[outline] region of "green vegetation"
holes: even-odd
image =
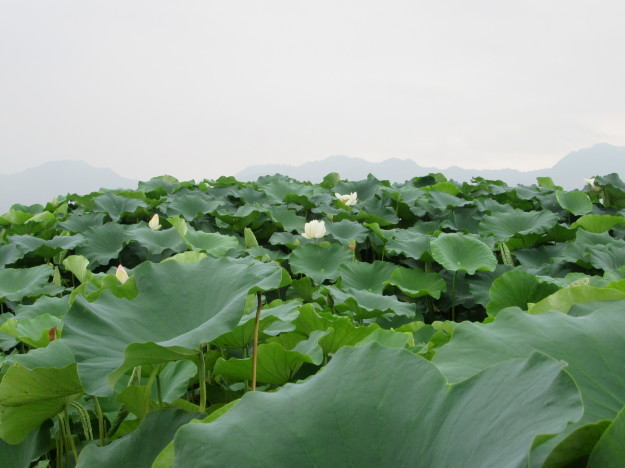
[[[614,466],[623,460],[625,386],[625,184],[614,174],[594,179],[583,191],[564,191],[548,178],[539,178],[539,185],[510,187],[501,182],[479,179],[460,185],[436,173],[396,185],[370,177],[353,183],[330,173],[321,184],[302,183],[279,175],[244,184],[232,178],[183,183],[167,176],[140,183],[137,189],[62,196],[47,205],[15,206],[0,218],[0,465],[14,467],[395,466],[443,467]]]

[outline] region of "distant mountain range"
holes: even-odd
[[[261,176],[279,173],[301,181],[320,182],[329,172],[338,172],[343,179],[356,180],[364,179],[370,173],[382,180],[401,182],[430,173],[442,172],[447,178],[462,182],[475,177],[505,181],[509,185],[535,185],[537,176],[549,176],[558,184],[569,190],[583,187],[583,179],[598,175],[604,175],[615,172],[625,176],[625,148],[608,144],[597,145],[568,154],[551,168],[531,171],[521,171],[509,169],[495,170],[482,170],[466,169],[455,166],[445,169],[420,166],[411,160],[394,158],[378,163],[369,162],[363,159],[343,156],[333,156],[319,161],[309,162],[299,166],[281,165],[264,165],[252,166],[234,175],[238,180],[247,181],[255,180]],[[86,194],[104,188],[112,189],[121,188],[135,189],[138,181],[121,177],[109,168],[95,168],[82,161],[53,161],[13,174],[0,174],[0,214],[7,212],[12,204],[19,203],[24,205],[45,204],[56,196],[71,193]]]
[[[450,179],[460,182],[469,181],[475,176],[493,180],[502,180],[511,185],[530,185],[536,183],[536,177],[550,176],[556,184],[568,189],[582,188],[584,178],[612,173],[625,174],[625,148],[603,143],[568,154],[552,167],[533,171],[521,171],[512,169],[488,170],[467,169],[455,166],[444,169],[420,166],[411,160],[392,158],[376,164],[362,159],[343,156],[332,156],[320,161],[309,162],[299,166],[281,165],[261,165],[248,167],[235,175],[237,179],[244,181],[254,180],[263,175],[282,174],[301,181],[319,182],[330,172],[338,172],[343,179],[358,180],[365,178],[370,173],[378,178],[396,182],[403,182],[414,177],[440,172]]]
[[[0,214],[7,212],[12,205],[18,203],[23,205],[40,204],[44,205],[58,195],[65,195],[69,193],[86,194],[105,188],[113,189],[120,188],[136,189],[137,181],[121,177],[112,170],[107,168],[95,168],[82,161],[53,161],[13,174],[0,174]]]

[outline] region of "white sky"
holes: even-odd
[[[568,152],[602,142],[625,146],[625,2],[619,0],[427,1],[357,1],[61,0],[0,0],[0,173],[12,173],[50,160],[81,159],[97,167],[110,167],[123,176],[142,179],[166,173],[182,178],[211,178],[234,173],[250,165],[276,163],[298,164],[339,154],[379,161],[390,157],[409,158],[424,166],[534,169],[550,167]]]

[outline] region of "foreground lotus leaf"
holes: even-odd
[[[580,391],[584,404],[584,414],[579,423],[569,426],[560,437],[554,439],[541,450],[541,454],[534,457],[540,459],[549,455],[547,448],[557,445],[564,437],[583,425],[614,418],[625,404],[625,381],[614,376],[624,374],[625,348],[623,341],[625,330],[625,310],[617,308],[602,310],[585,316],[575,317],[553,311],[537,315],[527,314],[516,308],[502,310],[493,323],[482,325],[465,322],[456,327],[452,341],[440,348],[432,360],[446,376],[450,382],[458,382],[502,361],[517,358],[524,358],[537,351],[568,363],[567,372],[572,376]]]
[[[144,263],[133,270],[139,293],[133,300],[118,298],[107,290],[92,303],[79,296],[66,316],[63,339],[75,354],[81,379],[90,394],[103,396],[112,394],[110,386],[129,368],[146,363],[157,363],[188,358],[197,354],[200,346],[234,329],[243,315],[247,293],[257,290],[271,290],[288,283],[288,275],[278,265],[246,259],[208,258],[189,265],[172,261],[158,264]]]
[[[417,466],[421,467],[470,466],[516,467],[526,466],[530,445],[537,434],[558,432],[582,414],[581,401],[574,383],[556,360],[536,354],[525,360],[510,361],[488,369],[471,379],[450,386],[437,368],[428,361],[405,350],[388,348],[374,343],[363,347],[341,349],[323,371],[301,384],[288,384],[274,393],[252,392],[245,395],[239,403],[212,423],[184,425],[175,436],[175,467],[258,466],[260,459],[268,466]]]

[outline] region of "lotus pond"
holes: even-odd
[[[166,176],[139,183],[137,189],[63,195],[45,205],[16,205],[0,217],[0,465],[8,467],[246,467],[253,466],[534,467],[623,466],[625,453],[625,185],[616,174],[595,178],[581,190],[564,191],[548,178],[539,178],[536,185],[510,187],[500,181],[477,179],[462,185],[435,173],[396,185],[373,178],[347,182],[333,172],[317,185],[276,175],[244,183],[231,178],[184,182]]]

